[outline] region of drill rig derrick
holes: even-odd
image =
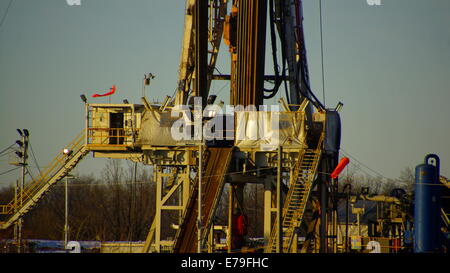
[[[222,37],[224,20],[226,13],[228,0],[217,0],[209,1],[209,7],[207,1],[186,0],[186,7],[184,31],[183,38],[179,69],[178,84],[176,95],[173,101],[174,105],[185,105],[190,95],[201,96],[207,98],[216,64]],[[201,91],[195,86],[191,87],[193,79],[194,81],[198,72],[207,81],[202,85],[203,90]],[[206,61],[207,54],[209,54],[209,60],[207,64]],[[195,45],[197,44],[202,46],[199,48]],[[196,70],[199,66],[201,71]],[[207,48],[209,43],[210,49]]]
[[[220,5],[209,7],[217,10],[220,18],[215,25],[209,24],[213,34],[222,34],[231,54],[230,99],[232,106],[258,106],[264,104],[264,100],[274,96],[283,80],[289,80],[289,89],[286,96],[288,103],[286,109],[291,118],[302,112],[306,117],[299,120],[303,127],[305,119],[308,125],[302,139],[303,144],[292,149],[287,148],[273,167],[279,168],[279,172],[288,173],[293,176],[283,182],[279,178],[277,183],[284,183],[290,186],[283,206],[282,200],[278,200],[277,211],[284,216],[282,230],[287,230],[286,239],[275,232],[276,226],[282,223],[265,222],[266,251],[273,252],[280,239],[284,241],[281,245],[284,251],[293,251],[293,240],[302,221],[310,194],[313,189],[313,180],[320,167],[323,173],[334,167],[333,164],[322,164],[322,147],[331,140],[325,134],[325,108],[310,90],[302,23],[303,15],[301,0],[292,1],[282,0],[264,1],[232,0],[230,14],[225,17],[228,1],[220,1]],[[180,65],[179,84],[175,104],[186,103],[189,95],[201,97],[203,106],[207,98],[214,68],[216,52],[212,50],[209,66],[206,65],[206,53],[205,49],[207,26],[207,7],[203,1],[188,1],[182,56]],[[271,95],[266,95],[264,87],[265,73],[266,29],[268,2],[269,4],[272,50],[275,44],[275,27],[281,40],[283,70],[281,76],[275,67],[276,88],[271,91]],[[185,212],[185,216],[174,242],[174,252],[193,252],[196,244],[204,245],[204,240],[197,241],[191,230],[195,229],[195,196],[190,196],[189,204]],[[254,162],[262,154],[267,158],[275,156],[235,142],[235,151],[231,159],[231,166],[240,161],[237,157],[247,157]],[[242,195],[244,184],[235,184],[230,190],[230,195]],[[211,218],[214,208],[206,208],[208,215],[202,215],[207,219]],[[236,201],[230,201],[229,207],[242,207],[242,204],[235,204]],[[232,236],[231,220],[228,227],[228,237]],[[202,199],[208,200],[207,194],[202,192]],[[228,168],[222,168],[222,173],[218,176],[223,176]],[[218,196],[218,191],[212,191],[211,196]],[[320,111],[313,116],[313,107]],[[228,218],[232,219],[233,213],[231,208]],[[230,198],[231,200],[243,200],[243,198]],[[233,247],[228,241],[228,251]],[[189,90],[193,79],[193,91]],[[201,226],[205,227],[208,223],[202,222]],[[266,206],[266,211],[274,208]],[[273,52],[274,60],[277,52]],[[216,45],[221,44],[216,39]],[[286,70],[289,76],[284,76]],[[206,238],[203,233],[200,238]],[[205,165],[205,169],[212,168]]]
[[[91,151],[95,157],[124,158],[154,166],[154,180],[157,189],[156,214],[145,244],[144,252],[154,251],[195,252],[198,245],[204,250],[208,234],[215,229],[212,220],[225,183],[230,184],[230,202],[229,207],[228,250],[231,251],[233,208],[243,208],[243,189],[248,180],[265,185],[264,198],[264,234],[266,251],[281,250],[285,252],[296,252],[296,234],[301,224],[314,186],[313,182],[321,165],[324,143],[328,142],[325,134],[326,110],[310,90],[303,34],[301,0],[186,0],[185,23],[176,94],[172,101],[167,100],[161,105],[151,104],[144,99],[144,105],[124,104],[86,104],[86,129],[80,138],[81,147],[80,158]],[[200,97],[203,108],[207,105],[222,37],[229,47],[231,56],[230,99],[232,106],[259,106],[278,91],[282,81],[289,82],[283,111],[237,111],[233,114],[232,147],[210,146],[202,140],[176,140],[170,133],[175,120],[171,115],[173,105],[187,105],[190,97]],[[282,74],[276,71],[274,77],[277,87],[270,92],[264,89],[265,73],[266,29],[268,10],[269,11],[272,45],[276,44],[276,28],[282,45]],[[272,129],[281,135],[277,144],[270,146],[265,139],[252,142],[250,135],[259,134],[259,128],[268,124],[278,115],[283,128]],[[171,226],[176,230],[171,242],[166,241],[163,235],[168,233],[162,214],[168,211],[179,214],[178,221]],[[285,189],[282,196],[277,190],[277,203],[273,206],[274,188]],[[254,170],[245,175],[249,162],[254,163]],[[276,209],[279,221],[274,223],[272,215]],[[233,166],[236,176],[230,175],[229,166]],[[199,207],[201,211],[200,220],[196,219]],[[229,5],[232,11],[226,17]],[[313,114],[314,106],[319,112]],[[245,139],[236,139],[242,134]],[[200,199],[201,206],[195,206]]]

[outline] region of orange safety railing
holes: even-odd
[[[88,145],[103,146],[128,146],[133,145],[137,136],[138,129],[124,128],[87,128],[88,134],[87,143]]]

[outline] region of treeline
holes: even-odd
[[[122,241],[145,241],[155,214],[156,192],[156,186],[153,182],[153,175],[152,168],[128,161],[124,164],[122,160],[116,160],[110,159],[101,172],[101,178],[95,178],[91,176],[77,176],[69,182],[69,196],[68,200],[69,216],[69,240]],[[61,181],[40,201],[38,205],[25,215],[22,235],[24,239],[64,240],[65,206],[65,192],[64,181]],[[387,179],[380,177],[363,176],[356,168],[349,168],[339,180],[340,191],[346,183],[352,184],[352,191],[357,194],[364,187],[370,187],[370,193],[388,195],[393,188],[403,188],[409,192],[413,190],[414,177],[412,169],[404,169],[398,179]],[[248,237],[263,237],[263,209],[264,203],[263,196],[264,190],[263,185],[247,184],[245,187],[243,212],[248,216]],[[217,225],[227,225],[228,203],[228,184],[224,190],[213,222]],[[5,204],[14,198],[14,188],[3,188],[0,192],[0,204]],[[162,219],[164,226],[169,227],[171,223],[178,224],[178,213],[163,212]],[[14,239],[13,228],[0,232],[0,239]],[[168,228],[162,230],[162,238],[174,238],[175,230]]]
[[[137,241],[145,239],[154,216],[155,192],[155,185],[151,180],[151,168],[138,166],[135,177],[134,163],[129,163],[124,168],[119,160],[110,160],[102,171],[101,179],[96,179],[92,176],[81,176],[69,180],[68,216],[70,240],[126,241]],[[24,225],[22,229],[23,239],[39,239],[60,240],[64,239],[65,207],[65,186],[64,180],[53,186],[51,190],[24,218]],[[0,193],[0,201],[3,205],[13,199],[14,193],[14,188],[5,188]],[[13,238],[13,227],[0,233],[0,239],[8,239]]]
[[[369,188],[369,194],[389,195],[393,189],[400,188],[404,189],[407,193],[412,194],[414,191],[414,185],[415,181],[414,172],[412,168],[407,167],[402,170],[399,177],[395,179],[383,177],[382,175],[373,176],[361,171],[361,167],[357,165],[351,165],[347,167],[347,168],[339,178],[338,184],[340,192],[346,184],[350,184],[352,187],[352,193],[360,193],[363,188]]]

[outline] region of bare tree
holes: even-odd
[[[136,170],[133,163],[132,168],[124,169],[120,160],[110,160],[102,171],[102,179],[98,180],[91,176],[84,176],[76,175],[76,179],[69,180],[69,221],[70,231],[69,238],[73,240],[83,240],[116,241],[120,240],[133,241],[141,241],[145,239],[154,216],[155,188],[151,180],[150,168],[138,164]],[[64,185],[60,183],[53,186],[51,191],[39,202],[37,206],[26,215],[24,220],[23,239],[41,239],[62,240],[64,228]],[[0,202],[5,203],[12,199],[14,195],[13,189],[5,188],[0,191]],[[0,232],[0,238],[13,238],[13,228]]]

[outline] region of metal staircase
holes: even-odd
[[[294,236],[295,229],[301,225],[311,190],[313,181],[318,167],[321,155],[321,150],[323,139],[323,133],[320,138],[316,149],[308,149],[300,153],[299,158],[294,168],[292,177],[293,177],[288,193],[285,200],[282,215],[282,228],[283,232],[282,245],[282,253],[289,253],[291,249]],[[277,229],[275,228],[277,223],[274,223],[269,242],[266,247],[265,252],[272,253],[276,252],[277,246]]]
[[[84,130],[65,148],[69,151],[66,155],[61,151],[35,181],[34,180],[27,184],[23,190],[18,192],[17,198],[14,199],[6,205],[0,205],[0,215],[8,215],[5,222],[0,222],[0,229],[6,229],[19,219],[37,204],[40,200],[49,190],[51,186],[66,176],[89,151],[85,146],[85,132]]]

